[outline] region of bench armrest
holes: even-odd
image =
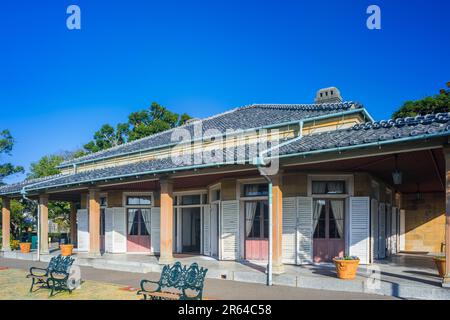
[[[33,276],[44,277],[48,275],[48,273],[47,269],[35,267],[31,267],[29,271],[29,275]]]
[[[140,284],[141,290],[138,291],[138,295],[141,291],[146,292],[152,292],[157,291],[160,286],[159,287],[159,282],[157,281],[146,280],[142,280]],[[151,284],[156,286],[155,290],[150,291],[145,288],[146,286],[146,284]]]

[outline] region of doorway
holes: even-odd
[[[315,263],[324,262],[330,262],[333,258],[338,256],[340,257],[344,256],[345,247],[344,218],[345,214],[344,207],[344,199],[314,199],[313,208],[313,228],[314,232],[313,239],[313,259]]]
[[[248,260],[268,260],[268,248],[269,226],[269,213],[268,202],[264,200],[265,201],[245,201],[244,205],[245,207],[245,258]]]
[[[200,254],[201,236],[201,207],[192,207],[190,208],[181,208],[181,219],[182,227],[181,231],[182,241],[182,253],[191,253]]]
[[[127,242],[127,252],[132,252],[136,253],[145,252],[151,252],[150,239],[150,235],[151,209],[128,209],[127,212],[128,229]]]

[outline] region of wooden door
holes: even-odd
[[[151,250],[150,236],[151,210],[149,209],[127,209],[127,219],[128,223],[127,228],[127,252],[150,252]]]
[[[345,248],[344,225],[345,227],[344,218],[345,214],[344,205],[344,200],[340,199],[315,199],[313,205],[313,221],[314,225],[313,250],[314,262],[330,262],[335,257],[344,255]]]
[[[247,201],[244,203],[245,221],[245,234],[246,238],[245,243],[245,258],[248,260],[268,260],[268,247],[269,219],[268,201]]]

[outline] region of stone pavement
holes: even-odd
[[[345,300],[362,300],[385,299],[394,299],[394,298],[380,295],[366,294],[351,292],[341,292],[325,290],[308,289],[277,285],[270,287],[261,284],[219,280],[220,279],[207,279],[205,285],[205,299],[236,300],[313,300],[311,299],[332,300],[336,299]],[[90,267],[81,267],[82,279],[86,281],[86,286],[83,285],[82,289],[71,296],[66,294],[52,299],[136,299],[134,292],[130,293],[120,289],[129,287],[136,288],[139,286],[140,280],[144,278],[152,280],[159,279],[159,273],[150,273],[142,274],[131,272],[116,271],[110,270],[106,272],[103,270]],[[0,258],[0,267],[7,267],[17,269],[23,269],[16,276],[22,285],[12,290],[13,291],[4,289],[6,283],[3,284],[0,277],[0,299],[18,299],[19,296],[24,299],[38,298],[46,298],[46,292],[43,297],[28,295],[29,283],[28,279],[22,280],[30,266],[38,266],[45,267],[47,263],[24,260],[8,259]],[[95,296],[89,289],[95,285],[106,286],[107,290],[103,289],[103,296],[100,289]],[[0,274],[11,270],[2,270]],[[81,295],[83,290],[89,291]],[[20,291],[20,295],[16,294]]]

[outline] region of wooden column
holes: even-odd
[[[43,254],[49,254],[49,250],[48,221],[48,195],[46,194],[41,194],[39,197],[40,219],[40,253]]]
[[[77,207],[75,202],[71,202],[70,205],[70,238],[71,244],[76,245],[77,241]]]
[[[160,181],[161,190],[160,201],[160,255],[159,264],[169,264],[173,262],[173,254],[172,256],[173,242],[173,184],[171,180],[166,179]]]
[[[446,214],[445,219],[446,217],[445,232],[445,245],[446,267],[446,275],[443,280],[443,287],[450,288],[450,265],[449,261],[450,257],[450,147],[445,147],[444,150],[446,169]]]
[[[90,189],[89,192],[89,235],[90,243],[89,254],[96,256],[96,255],[100,255],[100,197],[98,189]]]
[[[2,251],[11,251],[10,244],[10,199],[8,198],[2,198]]]
[[[284,267],[282,261],[282,224],[283,214],[282,205],[283,201],[282,184],[282,175],[271,176],[272,184],[272,263],[273,273],[284,273]]]

